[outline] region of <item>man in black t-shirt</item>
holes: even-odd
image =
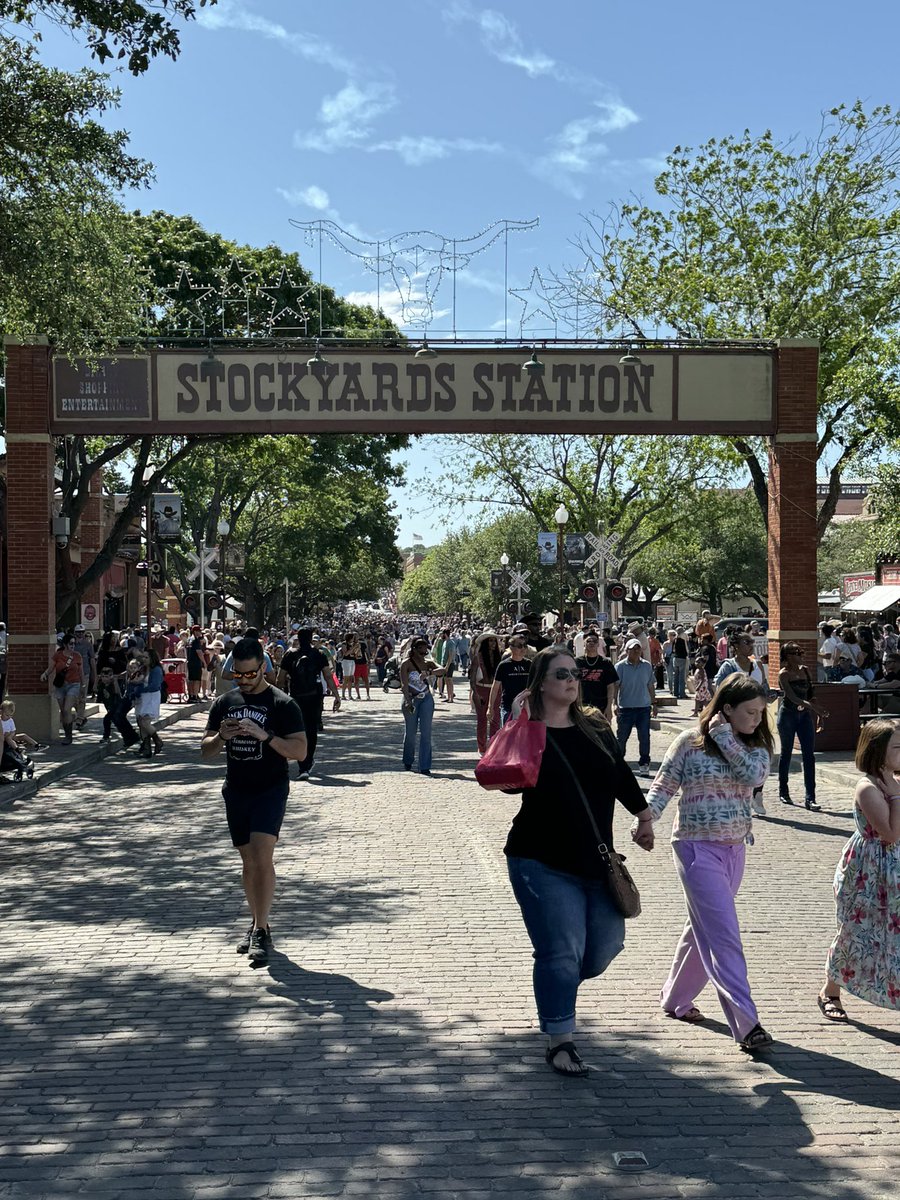
[[[496,669],[487,707],[488,720],[499,702],[500,708],[501,724],[505,724],[509,717],[513,701],[526,687],[529,675],[531,663],[525,656],[526,643],[524,634],[520,632],[512,635],[509,642],[510,657],[502,660]]]
[[[226,780],[223,789],[229,831],[242,859],[244,889],[252,916],[251,927],[236,949],[247,954],[254,965],[265,964],[272,944],[268,921],[275,885],[273,854],[284,816],[288,791],[288,760],[303,760],[308,749],[301,710],[289,696],[266,683],[264,675],[264,652],[259,641],[243,638],[234,647],[232,673],[236,688],[220,697],[211,708],[201,746],[202,757],[209,760],[226,747]]]
[[[601,654],[599,633],[591,632],[585,638],[584,655],[575,659],[581,673],[582,700],[584,704],[594,706],[600,709],[608,721],[612,723],[613,708],[619,685],[619,679],[614,665],[611,660]]]
[[[328,658],[323,652],[312,644],[314,631],[310,626],[297,630],[298,646],[284,654],[280,664],[277,682],[278,686],[287,689],[300,708],[307,738],[307,755],[299,765],[299,780],[307,780],[312,769],[317,745],[317,737],[322,716],[324,697],[322,686],[323,678],[333,698],[333,711],[338,711],[341,705],[340,697],[332,675]]]
[[[540,633],[541,627],[541,619],[539,613],[529,613],[524,616],[523,623],[527,626],[526,643],[536,651],[546,648],[551,644],[550,640]]]

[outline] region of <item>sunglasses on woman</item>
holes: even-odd
[[[570,679],[580,680],[580,670],[577,668],[561,668],[552,672],[556,680],[563,681]]]

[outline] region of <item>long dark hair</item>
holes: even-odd
[[[580,691],[570,706],[569,714],[573,722],[587,738],[607,753],[611,758],[615,759],[617,746],[609,724],[599,709],[591,706],[585,707],[582,702]],[[565,657],[575,662],[574,655],[565,648],[551,646],[538,651],[532,660],[527,685],[530,701],[531,718],[539,720],[543,718],[542,685],[547,676],[552,661],[560,657]]]
[[[499,635],[492,633],[487,635],[483,635],[479,642],[478,651],[485,674],[487,674],[492,682],[502,657]]]
[[[758,699],[767,701],[769,695],[764,687],[743,673],[735,673],[726,677],[718,687],[709,703],[700,715],[698,730],[694,743],[696,748],[703,748],[711,757],[725,758],[709,731],[712,719],[728,705],[735,707],[743,703]],[[763,746],[771,757],[774,751],[774,743],[765,710],[759,725],[752,734],[746,735],[733,730],[735,738],[752,748]]]

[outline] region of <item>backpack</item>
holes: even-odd
[[[315,695],[322,689],[320,681],[321,669],[317,668],[315,661],[309,654],[303,654],[294,659],[290,668],[290,693],[293,698]]]

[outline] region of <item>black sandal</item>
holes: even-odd
[[[758,1023],[754,1028],[749,1031],[747,1035],[738,1043],[740,1049],[747,1053],[753,1053],[759,1050],[765,1049],[772,1045],[774,1040],[770,1034]]]
[[[839,998],[820,994],[817,995],[817,1002],[820,1010],[827,1020],[834,1022],[847,1022],[849,1019],[847,1012]]]
[[[556,1073],[569,1077],[582,1078],[588,1074],[589,1069],[587,1065],[578,1053],[573,1042],[566,1042],[547,1049],[545,1056],[546,1061]],[[553,1061],[556,1055],[561,1052],[567,1053],[571,1062],[577,1069],[570,1070],[557,1066]]]

